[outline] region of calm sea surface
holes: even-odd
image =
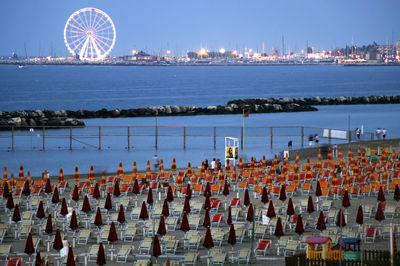
[[[127,108],[168,105],[191,105],[202,106],[223,104],[232,99],[260,97],[287,97],[391,95],[400,94],[400,67],[353,67],[331,66],[276,66],[254,67],[105,67],[83,66],[30,66],[24,69],[19,69],[15,66],[0,66],[0,110],[8,111],[30,109],[86,109],[95,110],[103,108]],[[240,135],[240,130],[221,131],[217,139],[217,150],[213,149],[212,132],[204,129],[200,133],[210,134],[210,137],[189,137],[184,151],[182,137],[160,137],[158,151],[154,147],[154,137],[132,137],[131,142],[132,150],[127,150],[126,137],[106,137],[102,139],[102,151],[97,150],[98,139],[93,137],[81,138],[77,137],[73,144],[73,150],[69,151],[69,138],[49,136],[46,140],[46,152],[40,151],[42,143],[41,132],[34,132],[31,137],[15,137],[15,152],[7,152],[12,143],[6,132],[0,132],[0,166],[6,165],[11,172],[18,173],[20,163],[35,176],[47,168],[52,175],[58,173],[59,168],[63,167],[65,173],[73,174],[74,166],[78,165],[81,173],[87,173],[92,163],[97,173],[104,169],[109,172],[117,171],[119,161],[123,162],[124,170],[131,171],[133,160],[136,160],[140,169],[144,169],[146,163],[157,153],[169,168],[173,156],[177,158],[178,167],[185,167],[190,160],[195,165],[201,164],[201,159],[224,158],[224,136]],[[400,105],[324,106],[318,106],[319,112],[264,114],[251,114],[246,121],[246,126],[306,126],[326,128],[347,129],[349,120],[351,129],[363,126],[366,131],[373,131],[378,127],[386,127],[389,137],[400,137]],[[159,117],[157,123],[162,126],[242,126],[242,115],[219,115],[215,116],[176,117]],[[271,150],[268,138],[250,137],[246,139],[246,155],[260,158],[264,153],[269,157],[287,147],[288,140],[292,140],[295,148],[300,147],[300,139],[296,137],[277,137]],[[91,119],[85,120],[86,125],[103,126],[154,126],[156,118],[118,118],[116,119]],[[105,129],[101,132],[108,133],[126,133],[126,129]],[[96,133],[96,129],[77,129],[75,133]],[[46,134],[69,134],[62,130],[53,130]],[[197,129],[188,129],[188,133],[195,134]],[[249,134],[260,133],[251,130]],[[306,134],[315,133],[309,130]]]

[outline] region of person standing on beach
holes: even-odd
[[[357,127],[355,131],[357,139],[360,140],[361,130],[358,128]]]
[[[319,138],[318,134],[315,134],[314,136],[315,146],[318,147],[319,145]]]
[[[311,147],[313,144],[313,138],[312,134],[310,134],[308,139],[309,141],[309,146]]]
[[[153,163],[155,171],[157,171],[157,170],[159,166],[159,159],[157,155],[158,154],[154,155],[153,159]]]
[[[206,158],[204,166],[205,171],[207,171],[209,166],[208,160]]]
[[[381,130],[380,128],[377,128],[376,133],[377,139],[380,140]]]
[[[291,139],[288,143],[288,150],[291,151],[292,149],[292,141]]]
[[[215,168],[215,163],[216,159],[214,157],[211,163],[211,170],[212,172]]]
[[[382,137],[384,141],[386,138],[386,130],[384,127],[382,130]]]

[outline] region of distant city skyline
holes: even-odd
[[[196,2],[180,0],[164,1],[160,0],[138,1],[73,0],[56,2],[48,0],[29,1],[25,0],[2,0],[0,6],[2,12],[0,18],[0,31],[2,35],[0,45],[0,56],[9,56],[13,51],[25,57],[25,45],[28,56],[69,55],[63,39],[63,30],[68,17],[74,12],[85,7],[95,7],[107,13],[115,24],[117,37],[115,45],[110,55],[115,56],[131,54],[132,50],[146,50],[151,53],[158,51],[164,53],[169,49],[173,55],[181,56],[189,50],[197,51],[202,48],[217,51],[223,48],[227,50],[242,50],[246,48],[261,52],[264,43],[265,52],[270,53],[274,49],[281,53],[283,36],[285,53],[289,51],[300,52],[306,48],[306,43],[318,50],[329,50],[351,45],[353,40],[355,45],[366,45],[375,42],[379,44],[395,43],[400,38],[399,21],[397,11],[400,7],[400,1],[396,0],[377,1],[373,0],[357,0],[353,1],[339,0],[334,2],[305,0],[269,0],[232,1],[222,0],[217,1],[205,0]]]

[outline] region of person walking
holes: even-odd
[[[361,134],[361,130],[358,128],[357,127],[355,131],[357,139],[360,140]]]
[[[292,149],[292,141],[291,139],[288,143],[288,150],[291,151]]]
[[[206,158],[204,166],[205,171],[207,171],[209,166],[208,160]]]
[[[382,137],[384,141],[386,138],[386,133],[387,133],[385,128],[383,128],[382,131]]]
[[[159,166],[159,162],[160,164],[159,159],[157,155],[158,154],[154,155],[153,159],[153,163],[155,171],[157,171]]]
[[[309,143],[310,148],[313,144],[313,137],[311,133],[308,138],[309,142]]]
[[[380,128],[377,128],[376,133],[377,139],[380,140],[381,130]]]
[[[319,145],[319,138],[318,134],[315,134],[314,136],[315,146],[318,147]]]

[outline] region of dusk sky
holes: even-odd
[[[116,43],[111,55],[130,54],[132,50],[163,51],[169,49],[175,54],[183,55],[188,50],[197,50],[204,48],[211,50],[252,48],[261,52],[263,41],[268,54],[273,48],[281,50],[282,34],[285,39],[285,48],[297,52],[305,49],[306,41],[314,48],[327,50],[351,44],[353,36],[355,45],[371,44],[374,40],[379,44],[391,43],[393,34],[394,42],[400,39],[400,19],[398,13],[400,6],[400,0],[343,0],[329,1],[307,0],[201,0],[197,1],[187,0],[145,0],[141,1],[131,0],[71,0],[67,1],[43,0],[0,0],[0,33],[1,31],[0,56],[10,56],[13,50],[24,56],[24,41],[26,44],[28,56],[49,55],[52,47],[55,55],[67,55],[68,51],[64,45],[63,32],[66,21],[73,12],[86,7],[94,7],[102,10],[110,16],[115,25],[117,33]]]

